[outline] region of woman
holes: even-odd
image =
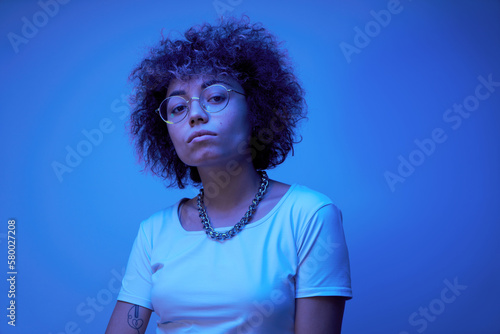
[[[261,26],[244,19],[226,21],[214,26],[207,24],[189,29],[182,39],[163,39],[131,74],[138,86],[132,101],[131,129],[140,155],[153,172],[180,188],[189,183],[201,186],[199,196],[189,199],[185,198],[142,222],[130,256],[122,287],[106,333],[144,333],[152,311],[158,313],[157,333],[340,333],[345,301],[351,297],[349,262],[340,212],[326,196],[299,185],[288,185],[268,178],[265,170],[282,163],[293,148],[296,123],[306,115],[303,94],[286,54],[272,35]]]

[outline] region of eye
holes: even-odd
[[[168,112],[171,114],[175,115],[180,114],[186,111],[187,107],[186,105],[181,104],[176,106],[175,106]]]
[[[225,102],[226,98],[225,94],[219,93],[212,93],[207,97],[206,101],[211,104],[219,104]]]

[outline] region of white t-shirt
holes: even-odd
[[[233,333],[237,334],[258,333],[294,333],[295,298],[318,296],[337,296],[352,297],[348,252],[346,246],[340,210],[324,195],[299,185],[294,184],[269,213],[259,220],[248,224],[237,236],[222,242],[211,240],[204,231],[185,231],[178,218],[178,207],[182,200],[142,222],[130,256],[118,300],[136,304],[153,310],[159,316],[157,333],[199,333],[210,334]],[[225,227],[214,229],[220,232],[230,229]]]

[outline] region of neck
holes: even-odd
[[[204,205],[212,211],[225,212],[243,206],[247,207],[255,196],[259,188],[261,177],[251,164],[239,164],[233,168],[205,167],[198,167],[198,171],[204,188]]]

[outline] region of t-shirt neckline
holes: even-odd
[[[295,188],[297,184],[293,183],[289,188],[274,207],[263,217],[256,221],[250,223],[243,228],[245,229],[253,228],[262,224],[270,218],[279,208],[286,200]],[[179,216],[179,212],[180,206],[184,201],[190,199],[184,197],[177,202],[174,207],[175,226],[183,233],[188,234],[206,234],[205,230],[187,231],[182,225]],[[225,227],[220,227],[214,228],[214,230],[220,232],[228,230],[232,228],[232,226]]]

